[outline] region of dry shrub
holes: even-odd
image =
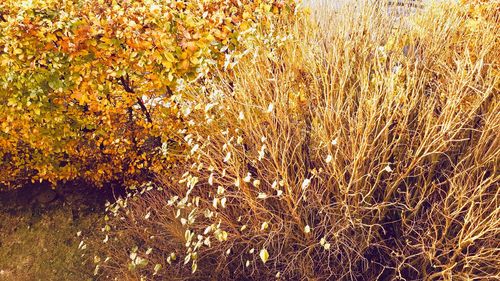
[[[407,18],[393,19],[380,6],[350,7],[334,12],[323,6],[311,17],[276,25],[275,31],[248,42],[248,54],[239,61],[233,73],[220,73],[220,80],[207,82],[200,91],[192,93],[192,103],[185,105],[187,127],[184,138],[189,149],[186,164],[172,171],[172,176],[160,176],[163,188],[151,186],[109,207],[111,216],[106,232],[109,237],[105,250],[110,259],[99,264],[105,278],[172,280],[266,280],[278,277],[288,280],[483,280],[500,278],[499,140],[500,110],[498,100],[499,81],[498,18],[495,9],[485,10],[481,19],[471,15],[469,5],[447,4]]]

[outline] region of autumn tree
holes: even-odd
[[[29,179],[55,181],[82,178],[98,184],[123,177],[132,178],[152,170],[158,171],[174,161],[177,132],[183,129],[183,116],[190,113],[183,110],[182,92],[191,82],[209,75],[213,69],[227,69],[238,52],[238,41],[252,30],[267,27],[269,17],[277,16],[293,9],[291,2],[272,0],[253,1],[201,0],[194,1],[176,0],[167,1],[149,0],[127,1],[103,0],[32,0],[26,1],[6,0],[0,3],[0,82],[0,182],[6,184]]]

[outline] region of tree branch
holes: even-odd
[[[144,103],[140,97],[137,97],[136,99],[138,104],[145,115],[146,119],[149,122],[147,123],[152,123],[152,119],[150,113]],[[130,80],[127,74],[127,78],[124,78],[123,76],[119,78],[121,83],[124,88],[126,92],[131,93],[135,93],[135,91],[130,87],[130,83],[129,82]]]
[[[148,122],[148,123],[152,123],[152,119],[148,110],[147,109],[147,108],[143,102],[141,98],[137,97],[137,100],[140,107],[142,111],[143,111]]]

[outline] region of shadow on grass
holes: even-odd
[[[79,248],[82,237],[91,238],[95,232],[99,231],[100,221],[103,216],[105,202],[113,200],[117,192],[122,194],[122,190],[118,188],[106,187],[102,189],[98,189],[81,182],[72,182],[60,186],[53,191],[47,184],[37,184],[27,185],[16,190],[0,192],[0,280],[10,281],[39,280],[93,280],[93,257]]]

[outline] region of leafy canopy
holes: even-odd
[[[230,67],[234,54],[238,52],[238,43],[242,36],[248,36],[257,28],[266,28],[271,17],[283,14],[293,9],[293,4],[275,0],[189,0],[136,0],[132,1],[98,0],[5,0],[0,3],[0,127],[0,183],[7,184],[27,179],[57,181],[81,177],[97,184],[121,178],[125,174],[132,176],[142,174],[146,171],[158,171],[175,160],[171,149],[176,142],[174,134],[183,128],[182,91],[191,82],[209,75],[212,70]]]

